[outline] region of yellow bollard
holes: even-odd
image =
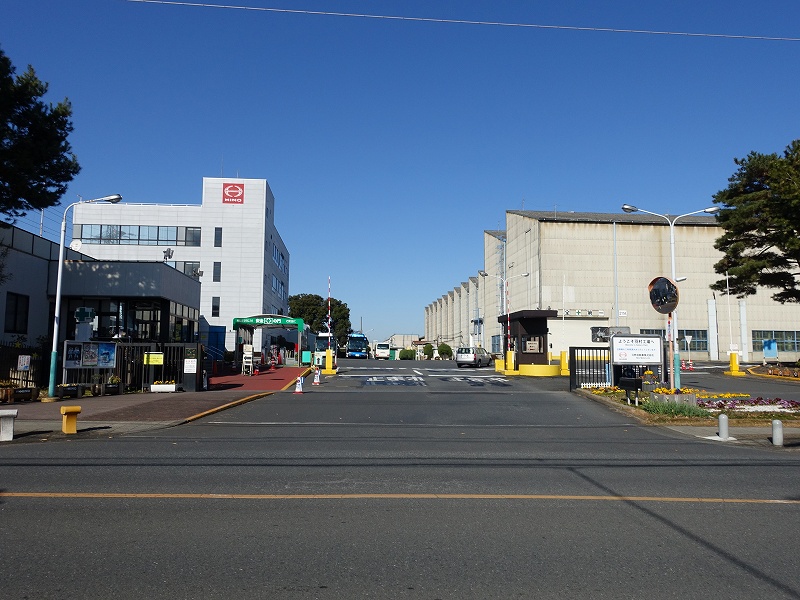
[[[333,358],[332,351],[329,347],[327,350],[326,348],[325,363],[325,367],[322,373],[326,375],[336,375],[336,371],[333,367]]]
[[[723,373],[730,376],[745,376],[744,372],[740,371],[739,367],[738,354],[737,352],[730,352],[730,370]]]
[[[561,351],[560,356],[560,376],[570,376],[568,357],[568,351]]]
[[[59,409],[62,415],[62,432],[66,434],[77,434],[77,416],[81,411],[81,406],[63,406]]]
[[[519,370],[515,364],[515,353],[512,351],[507,351],[506,354],[505,364],[506,374],[516,373]]]

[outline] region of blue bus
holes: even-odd
[[[361,333],[352,333],[348,335],[346,354],[347,358],[369,358],[369,343],[365,334]]]

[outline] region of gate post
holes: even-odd
[[[202,349],[201,344],[187,344],[184,348],[184,354],[182,363],[183,383],[183,389],[188,392],[200,391],[204,389],[202,381],[203,362]]]

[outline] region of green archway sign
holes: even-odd
[[[304,319],[275,315],[264,314],[249,317],[239,318],[233,318],[233,329],[238,332],[240,328],[252,329],[264,327],[271,328],[282,328],[287,329],[297,327],[297,353],[298,367],[300,364],[300,352],[302,348],[302,337],[305,327]]]
[[[276,315],[260,315],[256,316],[241,318],[233,318],[233,329],[237,329],[241,327],[279,327],[296,326],[301,333],[304,328],[304,321],[299,318],[294,318]]]

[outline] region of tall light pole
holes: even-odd
[[[713,214],[717,213],[720,209],[718,206],[710,207],[672,217],[669,215],[652,212],[629,204],[625,204],[620,208],[627,213],[642,212],[654,216],[665,219],[669,225],[670,237],[671,278],[674,283],[685,280],[685,278],[676,278],[675,241],[675,236],[674,232],[675,224],[681,218],[702,213]],[[680,361],[679,344],[677,344],[677,349],[674,354],[674,359],[672,367],[674,375],[675,388],[680,388]],[[677,342],[678,331],[676,310],[672,315],[670,336],[673,342]]]
[[[491,275],[481,269],[478,274],[482,277],[492,277],[498,279],[503,287],[504,293],[504,305],[503,309],[507,317],[507,338],[506,353],[511,351],[510,341],[511,339],[510,326],[510,313],[509,290],[509,286],[508,282],[512,279],[523,277],[528,277],[529,273],[527,272],[507,278],[497,275]]]
[[[117,203],[121,201],[122,196],[118,194],[107,196],[99,198],[86,200],[82,199],[67,206],[64,212],[61,225],[55,302],[53,339],[50,366],[50,373],[48,393],[50,397],[55,397],[55,391],[57,370],[58,340],[60,326],[61,292],[63,272],[65,235],[67,214],[69,209],[79,204],[87,203],[102,202]]]

